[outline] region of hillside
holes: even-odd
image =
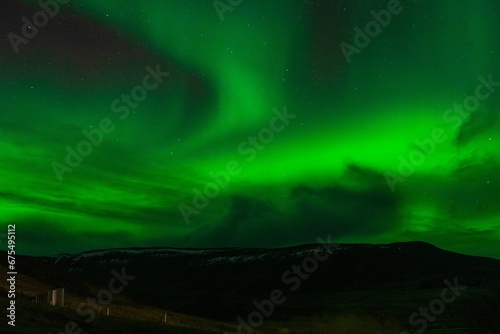
[[[408,316],[439,296],[445,285],[445,280],[467,286],[463,292],[428,328],[438,333],[438,329],[455,328],[476,329],[479,334],[484,330],[499,331],[500,325],[496,315],[500,314],[500,260],[470,256],[445,251],[426,243],[414,242],[383,245],[351,244],[333,245],[318,251],[316,244],[278,249],[200,249],[138,248],[99,250],[73,255],[37,258],[24,256],[19,259],[19,268],[25,293],[29,295],[55,287],[65,286],[68,292],[68,307],[75,307],[79,301],[107,286],[114,270],[134,277],[123,292],[116,295],[111,306],[113,315],[149,321],[161,321],[166,312],[172,325],[200,328],[218,330],[235,325],[237,316],[244,318],[255,309],[254,301],[269,299],[272,291],[280,288],[287,301],[274,308],[272,316],[263,328],[274,326],[292,327],[299,319],[302,324],[318,317],[330,318],[340,314],[355,314],[382,319],[393,319],[405,328],[409,328]],[[292,270],[309,265],[315,256],[324,257],[325,261],[317,261],[317,268],[307,273]]]

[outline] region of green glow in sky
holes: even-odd
[[[316,237],[330,234],[335,242],[379,243],[422,240],[456,252],[500,258],[500,207],[497,195],[500,189],[499,129],[500,87],[493,85],[491,95],[455,129],[442,115],[476,91],[480,76],[500,82],[500,5],[494,0],[401,1],[403,12],[392,17],[391,23],[348,63],[339,46],[341,42],[353,43],[355,27],[363,28],[372,18],[369,11],[387,9],[387,0],[244,1],[220,19],[211,1],[131,1],[71,0],[26,44],[21,44],[16,55],[7,38],[8,32],[21,33],[23,15],[29,18],[40,9],[36,1],[20,1],[2,14],[2,65],[0,131],[0,219],[2,225],[17,224],[19,253],[52,254],[102,248],[141,246],[210,247],[236,246],[275,247],[314,242]],[[435,128],[443,128],[447,139],[404,181],[396,184],[394,193],[386,182],[386,172],[398,173],[399,157],[409,157],[418,147],[414,142],[430,138]],[[242,168],[209,204],[186,223],[178,208],[181,203],[193,206],[194,188],[203,189],[212,179],[209,173],[222,171],[233,159]],[[65,163],[67,145],[73,148],[106,117],[115,127],[71,173],[64,173],[61,183],[52,167],[53,162]],[[110,104],[142,83],[148,66],[170,73],[122,121]],[[285,108],[296,117],[250,160],[237,148],[270,124],[276,110]]]

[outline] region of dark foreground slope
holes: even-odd
[[[286,302],[275,308],[273,319],[287,319],[291,317],[314,315],[333,312],[363,312],[394,316],[405,323],[410,315],[421,306],[428,306],[433,299],[438,298],[446,285],[445,280],[468,286],[454,303],[437,319],[430,325],[439,327],[441,323],[452,323],[457,326],[478,324],[498,330],[497,315],[500,315],[500,260],[463,255],[442,250],[426,243],[414,242],[385,245],[342,245],[331,249],[332,255],[320,250],[321,257],[330,256],[323,262],[318,261],[316,270],[313,262],[304,260],[314,256],[318,245],[307,245],[282,249],[217,249],[195,250],[155,248],[145,249],[123,249],[89,252],[73,256],[65,256],[45,260],[55,262],[59,268],[75,273],[84,280],[101,285],[107,284],[108,276],[103,274],[122,267],[131,275],[136,275],[136,280],[126,291],[133,299],[145,304],[191,314],[222,320],[233,320],[238,316],[244,317],[255,309],[253,301],[267,299],[273,290],[280,289],[286,297]],[[300,267],[308,265],[312,271],[293,272],[293,265]]]
[[[7,316],[0,323],[0,333],[40,334],[44,333],[99,334],[146,334],[150,333],[193,334],[221,333],[234,331],[235,327],[229,324],[204,319],[149,306],[149,304],[141,304],[127,296],[126,289],[112,295],[112,300],[102,304],[98,302],[99,291],[108,288],[108,282],[113,276],[109,273],[102,273],[103,276],[108,276],[106,285],[93,284],[72,273],[61,269],[51,260],[44,258],[24,256],[16,256],[16,283],[15,314],[16,318],[15,327],[7,325]],[[64,307],[32,302],[33,296],[61,287],[65,287],[65,303]],[[4,264],[0,264],[1,279],[0,284],[0,307],[5,311],[10,302],[6,292],[9,288],[3,274],[8,271]],[[0,252],[1,258],[6,258],[6,252]],[[81,304],[83,313],[76,312]],[[88,303],[88,299],[94,299],[95,304]],[[91,305],[96,305],[101,309],[96,309]]]
[[[149,330],[159,332],[192,331],[233,332],[237,316],[248,320],[248,315],[256,310],[255,301],[260,302],[269,298],[272,291],[281,290],[283,303],[275,305],[271,315],[260,329],[265,329],[268,324],[290,328],[305,328],[321,319],[330,319],[340,314],[351,314],[350,319],[354,324],[361,315],[379,323],[396,320],[401,328],[418,329],[409,319],[411,314],[429,306],[432,301],[440,299],[447,285],[456,282],[461,286],[466,286],[452,303],[447,303],[443,311],[426,324],[429,333],[500,333],[500,260],[462,255],[442,250],[425,243],[416,242],[385,245],[341,245],[337,247],[328,246],[318,251],[318,245],[307,245],[280,249],[201,249],[137,248],[94,251],[81,254],[39,258],[18,257],[18,270],[25,294],[32,295],[52,288],[65,287],[68,292],[67,305],[74,310],[62,309],[60,314],[50,307],[43,312],[37,309],[44,306],[20,303],[27,310],[20,320],[33,321],[34,314],[45,314],[43,320],[59,318],[55,327],[60,328],[60,323],[72,317],[84,328],[87,324],[76,316],[74,308],[89,296],[95,296],[102,289],[108,288],[114,271],[134,277],[122,292],[113,296],[112,315],[104,320],[101,315],[85,329],[93,333],[129,333],[116,327],[108,330],[99,327],[113,324],[109,319],[127,318],[132,328],[136,321],[147,321],[153,328],[168,313],[168,326]],[[113,320],[118,327],[121,320]],[[295,333],[308,333],[300,330]]]

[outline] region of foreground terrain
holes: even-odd
[[[73,255],[39,258],[23,256],[18,258],[17,291],[26,296],[17,298],[17,324],[16,329],[0,324],[1,333],[62,333],[67,323],[73,321],[82,333],[237,333],[343,333],[398,333],[404,329],[410,333],[425,327],[429,333],[500,333],[500,260],[469,256],[448,252],[425,243],[398,243],[387,245],[338,245],[320,248],[316,244],[280,249],[179,249],[159,248],[102,250]],[[109,305],[97,304],[92,321],[87,298],[96,298],[102,290],[108,289],[115,272],[130,278],[119,293],[113,294]],[[66,292],[65,308],[30,302],[29,298],[47,290],[64,287]],[[452,299],[450,284],[461,287],[453,301],[442,303],[444,308],[436,314],[410,316],[422,308],[437,307],[448,286],[447,300]],[[4,292],[0,300],[2,307],[8,306]],[[2,280],[0,289],[7,290],[6,282]]]

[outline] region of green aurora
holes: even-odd
[[[480,77],[500,82],[500,2],[493,0],[400,1],[404,9],[348,63],[339,45],[343,42],[354,44],[355,30],[373,20],[370,11],[386,9],[388,1],[307,0],[244,0],[220,19],[211,1],[156,0],[146,1],[71,0],[15,54],[7,35],[11,32],[21,35],[23,15],[31,19],[40,8],[36,1],[9,1],[0,18],[3,39],[0,45],[2,72],[0,108],[0,219],[5,233],[9,224],[16,224],[18,253],[40,255],[119,247],[277,247],[314,242],[317,236],[331,235],[334,242],[382,243],[421,240],[455,252],[500,258],[500,135],[500,89],[490,84],[491,95],[459,122],[446,121],[444,114],[476,91]],[[81,131],[96,129],[105,117],[115,126],[78,166],[58,179],[52,163],[65,163],[67,146],[74,148],[85,138]],[[202,190],[212,179],[210,173],[223,171],[231,160],[238,161],[240,170],[210,203],[185,222],[178,205],[193,206],[194,189]],[[436,128],[444,129],[446,137],[414,172],[391,191],[385,176],[398,173],[399,156],[408,158]],[[149,66],[169,73],[123,121],[110,104],[142,83]],[[269,125],[276,112],[284,110],[296,116],[251,158],[238,147]]]

